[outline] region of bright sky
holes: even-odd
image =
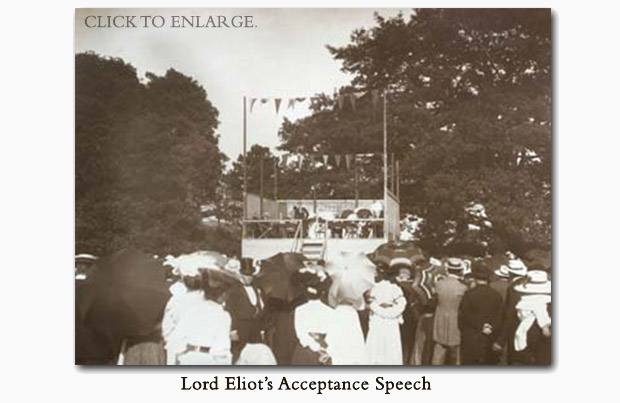
[[[220,148],[230,159],[236,159],[243,149],[242,130],[243,125],[242,96],[261,98],[272,97],[307,97],[322,92],[331,94],[336,87],[349,84],[351,77],[340,71],[340,63],[332,59],[325,45],[341,46],[347,44],[353,29],[373,26],[373,11],[385,16],[397,15],[399,9],[99,9],[78,9],[76,13],[75,52],[94,51],[102,55],[119,57],[136,67],[141,77],[148,71],[161,75],[171,67],[196,79],[207,91],[208,97],[220,112]],[[257,102],[252,114],[248,114],[248,149],[256,143],[273,148],[278,144],[277,132],[284,116],[292,120],[308,114],[307,103],[296,106],[295,110],[288,110],[286,100],[282,103],[279,115],[275,114],[275,107],[272,101],[264,106]],[[86,28],[84,21],[88,15],[160,15],[166,18],[166,26],[159,28]],[[252,15],[255,28],[183,28],[170,28],[172,15],[196,16],[223,15],[229,19],[236,15]],[[403,9],[403,15],[409,15],[409,10]]]

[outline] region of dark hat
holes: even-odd
[[[251,276],[255,274],[256,270],[253,259],[251,258],[242,258],[240,262],[241,262],[241,264],[240,273],[247,276]]]
[[[489,268],[486,263],[482,260],[475,260],[472,264],[472,274],[473,278],[480,280],[488,280],[490,275],[490,271]]]
[[[328,289],[330,284],[329,277],[323,269],[317,266],[307,266],[300,269],[293,274],[292,281],[299,285],[309,293],[317,296]]]

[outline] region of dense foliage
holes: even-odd
[[[422,244],[433,253],[481,253],[509,249],[518,252],[534,247],[548,248],[550,244],[551,214],[551,35],[549,10],[512,10],[474,9],[456,10],[426,9],[413,11],[409,17],[383,18],[377,15],[375,27],[353,31],[350,44],[343,47],[328,47],[334,58],[342,62],[342,70],[353,75],[352,86],[338,90],[341,95],[359,92],[368,94],[356,100],[355,109],[346,103],[342,109],[330,95],[315,104],[312,116],[293,123],[286,120],[281,129],[282,149],[294,152],[382,153],[382,102],[372,102],[372,90],[387,91],[388,153],[394,153],[401,162],[401,212],[418,212],[426,218],[422,228]],[[464,208],[472,203],[482,203],[493,226],[492,231],[472,232],[467,224],[470,219]],[[370,197],[381,190],[381,156],[363,167],[368,172],[361,185],[363,197]],[[304,183],[320,182],[329,191],[330,186],[342,194],[350,194],[351,181],[346,182],[337,174],[316,177],[306,173],[296,177]],[[484,248],[471,251],[471,247],[483,233]]]
[[[132,66],[117,58],[104,58],[92,53],[77,54],[75,59],[76,123],[75,192],[76,208],[76,251],[103,254],[129,245],[155,253],[173,253],[200,248],[208,249],[212,243],[233,237],[221,228],[205,228],[200,225],[200,205],[214,202],[217,198],[216,192],[225,157],[219,151],[216,130],[218,123],[218,112],[208,99],[206,91],[193,79],[170,68],[162,77],[148,72],[142,83]],[[225,246],[218,249],[233,249],[238,247],[237,243],[233,246]]]

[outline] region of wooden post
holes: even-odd
[[[277,156],[276,159],[274,161],[274,165],[273,169],[274,175],[274,201],[277,201],[278,197],[278,180],[277,175],[278,165],[278,161]]]
[[[263,205],[264,193],[264,162],[263,164],[264,158],[263,151],[261,148],[260,157],[260,164],[259,168],[260,180],[260,218],[263,219],[264,217],[264,209]]]
[[[355,208],[359,207],[359,177],[358,166],[357,155],[354,161],[354,181],[355,189],[354,187],[355,195]]]
[[[388,227],[388,207],[387,203],[388,199],[387,195],[388,183],[388,166],[387,143],[387,89],[383,94],[383,160],[384,182],[384,220],[383,224],[384,234],[384,239],[389,240]]]
[[[246,220],[247,218],[247,122],[246,99],[246,95],[243,98],[243,219]]]
[[[394,153],[391,153],[391,178],[392,176],[391,189],[392,193],[395,193],[395,158]]]
[[[400,202],[400,175],[399,160],[397,160],[396,163],[396,195]]]

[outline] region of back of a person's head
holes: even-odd
[[[201,278],[198,274],[197,276],[183,276],[182,278],[183,282],[187,288],[189,290],[193,291],[198,290],[202,288],[202,283]]]
[[[201,279],[202,287],[206,299],[221,302],[225,297],[231,285],[230,275],[216,270],[205,270],[201,272]]]

